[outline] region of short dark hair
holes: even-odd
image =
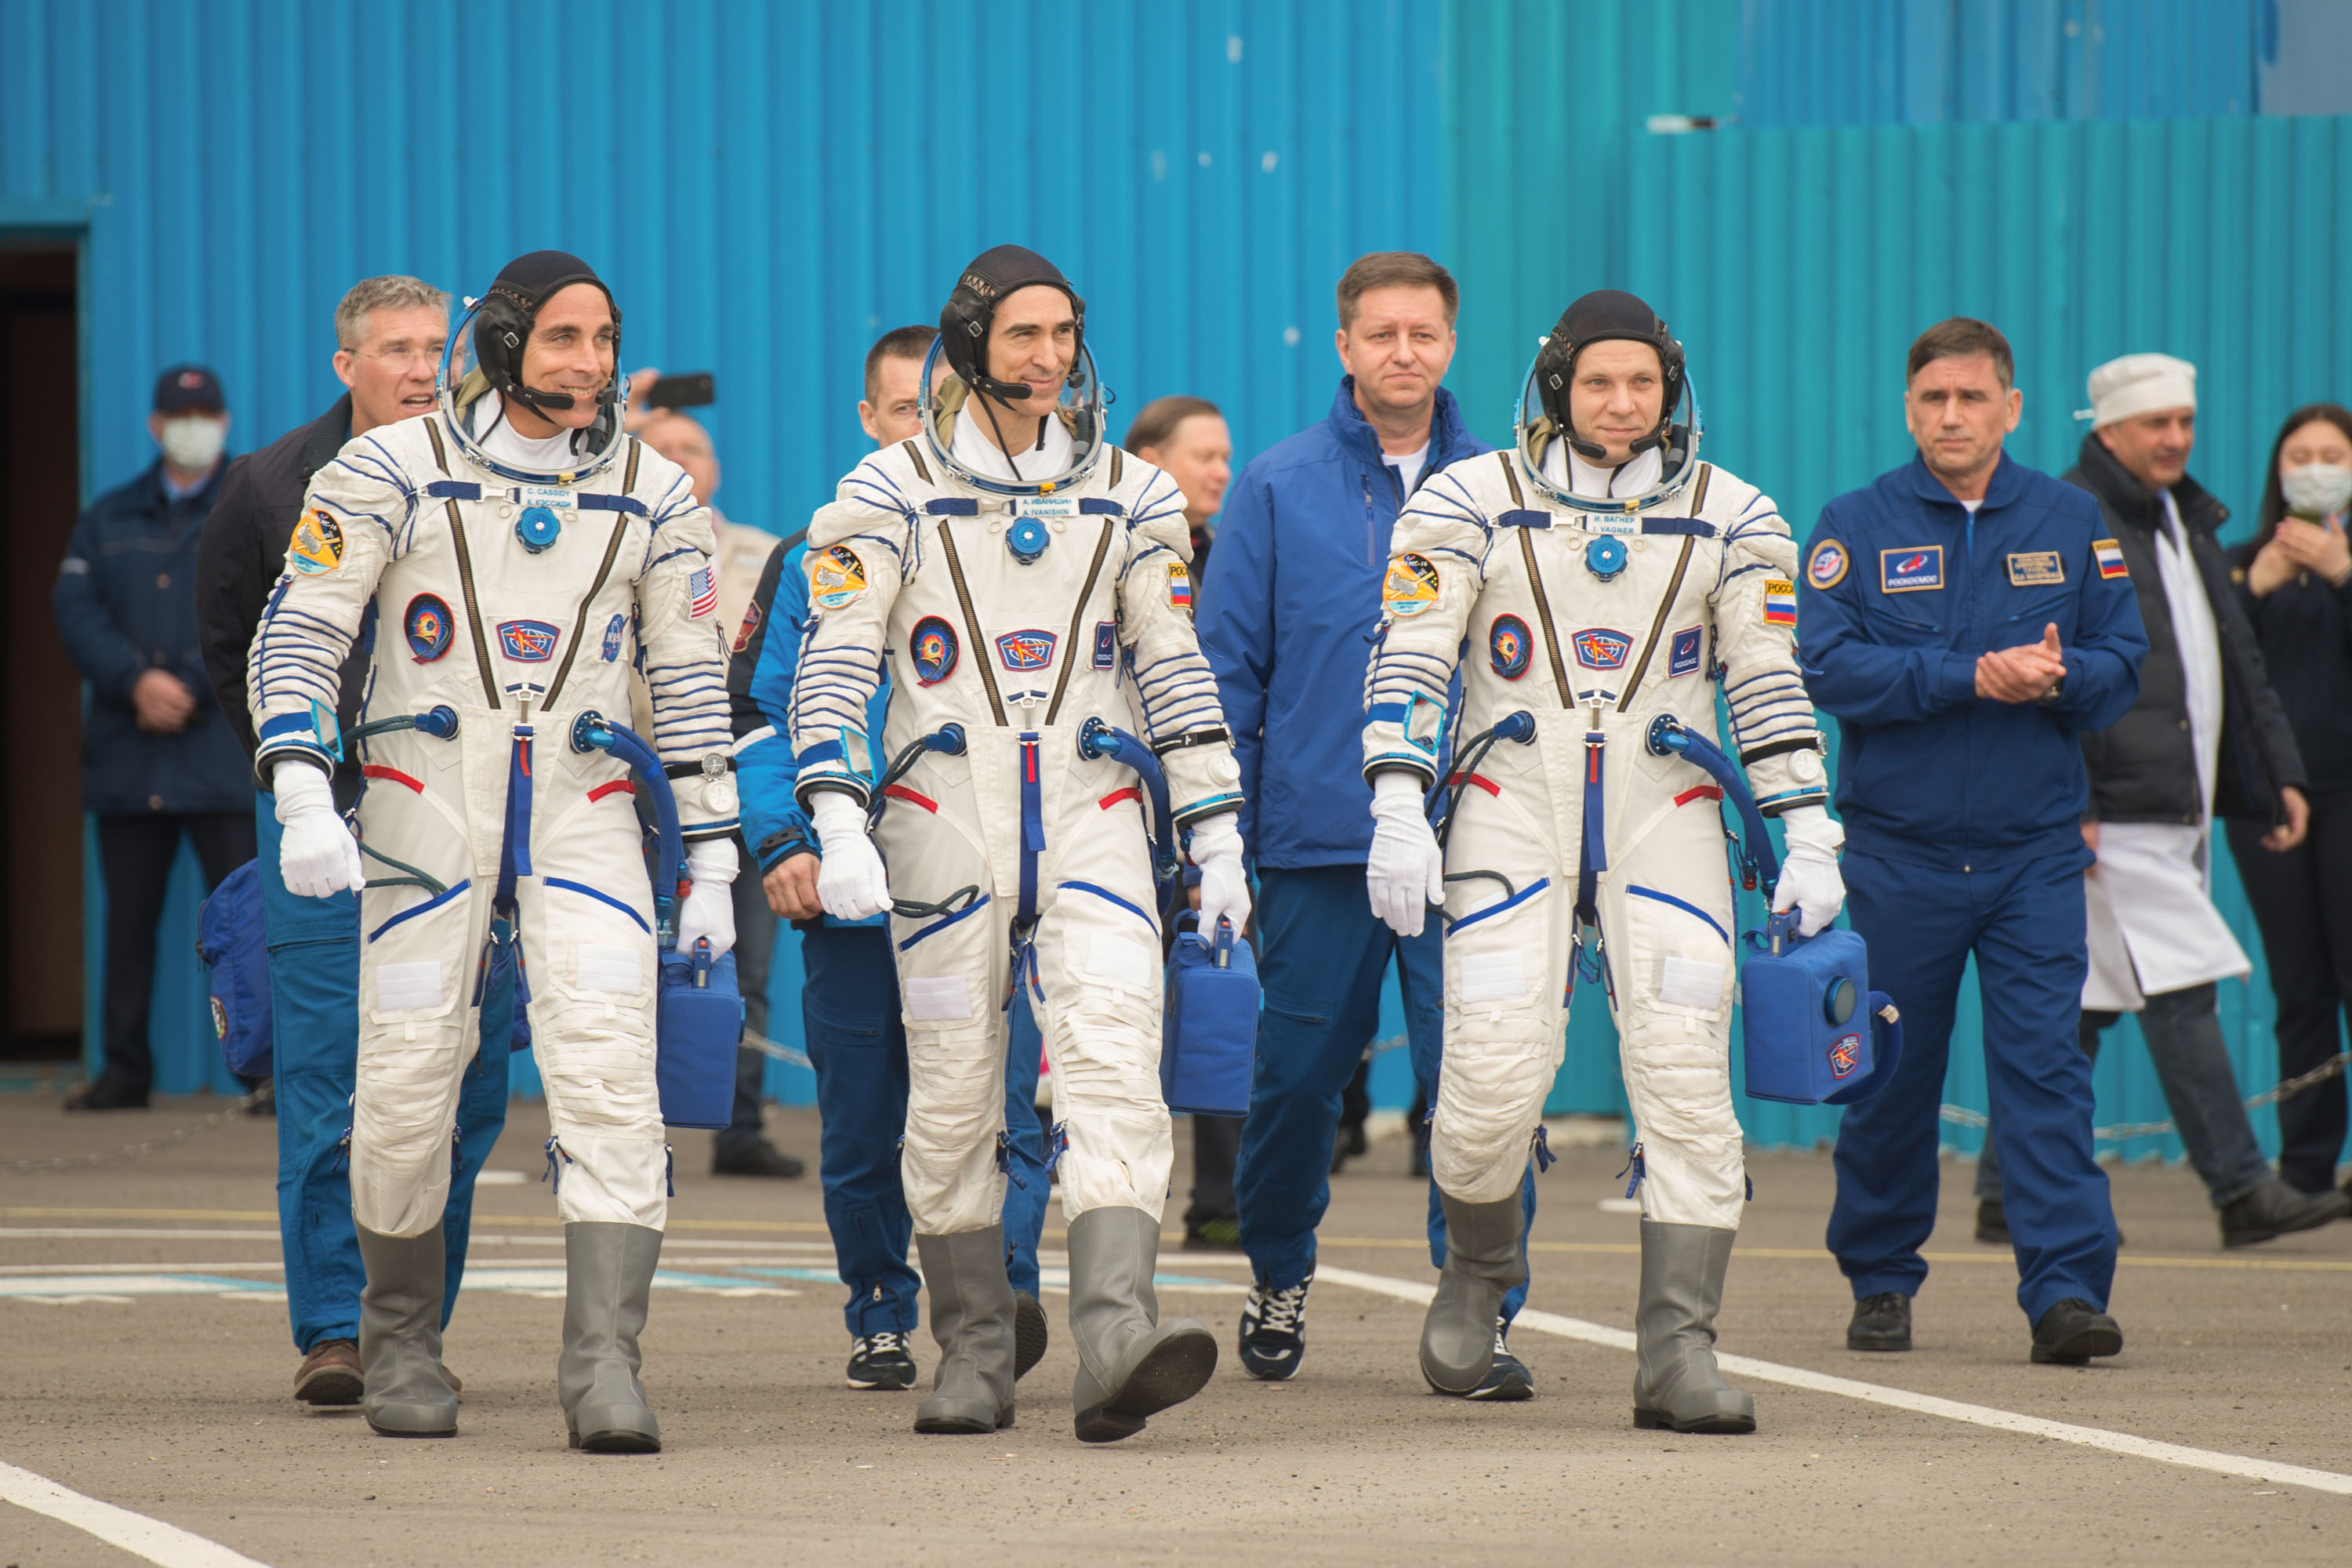
[[[1361,296],[1370,289],[1392,287],[1433,288],[1441,297],[1449,327],[1458,312],[1459,289],[1448,269],[1423,254],[1406,251],[1370,252],[1359,258],[1345,270],[1336,289],[1339,321],[1343,330],[1352,324]]]
[[[893,358],[913,359],[919,362],[926,357],[939,332],[935,327],[926,324],[901,326],[884,334],[870,348],[864,363],[864,398],[869,404],[878,401],[879,372],[882,362]]]
[[[1906,385],[1928,363],[1940,358],[1964,358],[1980,354],[1990,354],[2001,386],[2006,389],[2014,385],[2014,363],[2011,345],[2003,334],[1990,323],[1974,318],[1954,317],[1940,322],[1922,332],[1910,347],[1906,363]]]
[[[1185,419],[1200,416],[1223,418],[1221,411],[1215,404],[1202,397],[1178,395],[1160,397],[1145,405],[1131,423],[1122,444],[1129,451],[1139,452],[1145,448],[1163,448]]]

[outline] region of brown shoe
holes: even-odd
[[[353,1341],[337,1339],[320,1342],[306,1355],[298,1373],[294,1393],[298,1401],[316,1406],[346,1406],[360,1404],[364,1393],[362,1367],[357,1347]]]

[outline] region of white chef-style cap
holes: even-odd
[[[2168,354],[2149,353],[2123,355],[2091,371],[2087,388],[2094,407],[2076,413],[2076,419],[2090,419],[2095,429],[2158,410],[2197,406],[2195,365]]]

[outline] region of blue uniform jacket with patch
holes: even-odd
[[[743,838],[761,876],[793,853],[818,850],[814,831],[794,795],[799,768],[785,728],[809,605],[805,529],[792,535],[771,553],[735,641],[729,671]],[[882,734],[890,690],[886,678],[868,704],[868,734]],[[886,917],[877,915],[864,922],[844,922],[822,916],[824,924],[883,926]]]
[[[1240,771],[1244,842],[1258,865],[1280,868],[1363,863],[1371,841],[1370,791],[1360,772],[1365,681],[1392,528],[1406,500],[1370,425],[1354,404],[1352,378],[1343,378],[1328,417],[1252,458],[1234,484],[1220,516],[1211,576],[1202,585],[1200,640],[1217,680]],[[1465,429],[1454,397],[1442,388],[1437,393],[1429,454],[1419,484],[1456,460],[1493,450]]]
[[[2092,497],[2003,456],[1973,517],[1917,459],[1828,503],[1805,548],[1800,585],[1799,662],[1815,706],[1840,720],[1841,744],[1835,800],[1850,850],[1948,869],[1977,869],[2053,854],[2087,862],[2078,826],[2087,795],[2079,735],[2114,723],[2137,700],[2138,665],[2147,647],[2128,572]],[[2039,642],[2049,624],[2057,626],[2067,673],[2053,700],[2013,705],[1975,695],[1975,664],[1981,653]]]

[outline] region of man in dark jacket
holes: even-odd
[[[1236,1175],[1241,1238],[1256,1277],[1243,1310],[1240,1359],[1255,1377],[1290,1378],[1302,1361],[1304,1308],[1315,1265],[1315,1229],[1326,1209],[1341,1095],[1375,1031],[1382,978],[1392,959],[1399,968],[1415,1078],[1433,1104],[1443,1024],[1439,933],[1433,923],[1419,939],[1398,939],[1371,911],[1365,872],[1371,841],[1370,790],[1360,773],[1364,674],[1393,524],[1424,478],[1464,458],[1492,450],[1465,429],[1456,404],[1440,384],[1453,356],[1458,291],[1450,273],[1423,255],[1390,251],[1359,258],[1339,282],[1337,350],[1347,371],[1328,418],[1255,457],[1226,496],[1212,579],[1202,584],[1201,629],[1241,769],[1244,834],[1260,879],[1256,918],[1265,1009]],[[1503,1354],[1480,1398],[1526,1398],[1530,1391],[1525,1369]],[[1431,1187],[1433,1262],[1443,1263],[1443,1220]],[[1524,1287],[1505,1302],[1507,1317],[1524,1300]]]
[[[350,390],[319,418],[230,466],[196,556],[204,663],[221,711],[240,743],[240,805],[265,860],[260,881],[270,957],[281,1237],[293,1339],[303,1356],[294,1382],[297,1400],[318,1405],[358,1404],[363,1393],[357,1347],[362,1269],[341,1142],[350,1125],[357,1053],[358,898],[352,891],[314,900],[289,893],[277,868],[281,831],[271,795],[254,791],[248,759],[257,743],[247,705],[247,657],[268,597],[285,571],[287,552],[310,479],[353,436],[434,410],[436,374],[446,335],[446,296],[414,277],[365,279],[348,292],[336,311],[335,374]],[[446,1248],[444,1324],[456,1300],[466,1257],[473,1185],[504,1123],[508,1095],[508,1050],[510,975],[501,971],[484,1004],[484,1047],[467,1072],[458,1117],[457,1165],[445,1226]],[[347,736],[359,723],[368,653],[364,639],[342,669],[337,720]],[[332,781],[337,807],[349,811],[364,784],[357,746],[350,746]],[[401,635],[396,619],[377,635]]]
[[[152,1065],[148,1032],[157,926],[182,835],[192,842],[208,890],[254,855],[247,766],[212,699],[198,647],[194,559],[200,531],[221,488],[228,415],[217,378],[200,365],[164,370],[156,384],[149,429],[163,452],[142,476],[98,498],[78,522],[59,570],[53,604],[67,650],[89,685],[82,748],[82,803],[94,815],[106,902],[102,1071],[95,1083],[66,1102],[68,1110],[140,1109],[147,1105]]]
[[[2212,816],[2258,819],[2272,829],[2263,843],[2275,853],[2299,845],[2307,826],[2304,765],[2215,537],[2229,510],[2185,473],[2194,439],[2196,368],[2172,356],[2142,353],[2113,360],[2091,373],[2094,427],[2065,480],[2093,494],[2129,574],[2148,642],[2137,702],[2112,726],[2083,735],[2090,793],[2081,832],[2098,862],[2086,877],[2089,968],[2077,1037],[2087,1057],[2123,1012],[2136,1012],[2179,1135],[2217,1212],[2224,1247],[2242,1247],[2328,1223],[2352,1209],[2344,1193],[2306,1194],[2272,1174],[2242,1105],[2217,1014],[2218,979],[2249,974],[2252,965],[2209,898]],[[2008,1240],[1997,1152],[1990,1142],[1978,1178],[1979,1240]]]

